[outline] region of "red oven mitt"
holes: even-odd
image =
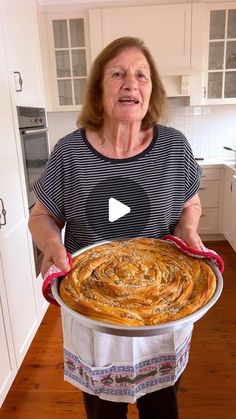
[[[53,304],[55,305],[59,305],[55,299],[54,298],[51,289],[52,284],[55,278],[63,276],[64,276],[70,271],[62,271],[54,264],[50,266],[50,267],[46,274],[45,274],[43,283],[42,288],[42,292],[45,298],[48,302]],[[70,253],[67,253],[68,262],[69,262],[71,269],[73,265],[73,262],[72,257]]]
[[[185,253],[191,256],[199,258],[204,258],[212,260],[217,266],[219,269],[222,274],[224,270],[224,262],[222,258],[214,251],[205,247],[201,250],[198,250],[191,247],[185,242],[181,239],[175,236],[170,235],[166,235],[161,238],[162,240],[166,240],[172,243],[181,250]]]

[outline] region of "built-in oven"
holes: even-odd
[[[35,197],[33,189],[33,186],[35,182],[40,176],[44,168],[49,156],[48,128],[47,127],[45,109],[43,108],[27,107],[17,107],[18,119],[19,127],[20,131],[21,145],[24,167],[26,185],[29,211],[32,209],[35,203]],[[34,254],[36,272],[37,276],[40,272],[42,257],[42,253],[34,244]]]
[[[49,156],[48,130],[46,122],[45,108],[17,107],[22,151],[28,199],[29,209],[35,204],[35,198],[33,190],[33,186],[35,182],[40,176],[44,168]]]

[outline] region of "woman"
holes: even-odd
[[[200,181],[200,170],[193,157],[191,149],[185,137],[178,131],[158,124],[165,114],[165,93],[150,52],[141,40],[129,36],[112,41],[99,55],[93,65],[88,83],[84,105],[78,121],[82,127],[58,142],[42,176],[35,186],[37,201],[29,219],[29,225],[34,241],[44,254],[42,269],[43,276],[53,262],[63,271],[69,270],[66,251],[73,253],[80,248],[106,238],[106,234],[98,236],[88,215],[87,201],[95,186],[109,177],[128,179],[140,185],[149,198],[150,210],[148,221],[141,232],[130,225],[125,237],[143,236],[156,237],[173,233],[198,250],[203,246],[197,231],[201,208],[197,193]],[[178,415],[176,392],[178,380],[187,363],[192,330],[188,327],[167,335],[141,338],[111,336],[89,330],[84,326],[72,324],[66,313],[62,313],[64,322],[65,378],[82,389],[88,419],[126,418],[128,402],[137,402],[140,418],[177,419]],[[115,388],[109,377],[109,368],[121,368],[128,370],[126,382],[120,383],[117,377]],[[144,368],[154,362],[151,377]],[[61,231],[65,225],[65,248],[62,241]],[[100,369],[104,369],[101,381],[97,379]],[[72,372],[69,367],[71,362],[78,373]],[[69,336],[65,330],[73,330]],[[172,361],[163,364],[163,359]],[[124,230],[120,230],[120,235],[124,234]]]

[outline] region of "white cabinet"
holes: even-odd
[[[215,104],[236,104],[236,3],[218,3],[220,4],[197,5],[193,5],[192,34],[192,68],[191,91],[191,104],[206,104],[210,105]],[[202,28],[200,34],[198,27]]]
[[[36,0],[23,0],[19,1],[13,0],[1,0],[0,3],[2,11],[2,21],[4,29],[4,36],[5,40],[8,65],[9,76],[13,81],[13,89],[15,93],[14,101],[16,105],[33,106],[44,106],[44,98],[42,76],[42,69],[40,52],[36,4]]]
[[[10,321],[8,314],[7,302],[4,281],[3,273],[0,259],[0,407],[15,377],[17,369],[15,358],[13,343]]]
[[[199,191],[199,195],[201,202],[202,208],[202,212],[198,229],[200,234],[217,234],[218,232],[219,203],[220,191],[220,168],[202,168],[202,174],[201,183]]]
[[[42,317],[45,312],[38,304],[37,290],[35,284],[35,272],[33,267],[32,246],[27,228],[28,208],[22,158],[20,148],[19,130],[15,122],[17,120],[15,98],[13,91],[13,81],[9,74],[6,57],[9,44],[4,42],[2,19],[6,20],[2,14],[2,8],[0,7],[0,115],[1,132],[0,143],[1,148],[0,161],[0,267],[0,404],[1,404],[11,384],[41,321]]]
[[[234,169],[227,168],[225,175],[225,191],[224,195],[223,218],[223,233],[225,237],[236,252],[236,170]]]
[[[124,36],[132,36],[141,38],[149,48],[153,56],[159,71],[168,90],[168,85],[173,92],[172,86],[174,86],[175,95],[188,94],[188,78],[185,77],[190,75],[190,54],[191,32],[191,4],[174,4],[172,5],[163,5],[153,6],[94,9],[89,10],[90,44],[92,61],[100,51],[104,47],[114,39]]]
[[[44,55],[44,69],[47,94],[47,109],[52,111],[61,110],[70,110],[68,111],[78,110],[83,102],[83,98],[86,85],[89,63],[89,59],[87,18],[86,14],[77,13],[69,14],[60,14],[46,15],[46,25],[41,14],[41,30],[47,29],[47,40],[41,33],[41,38],[45,45],[45,47],[48,52],[48,56]]]
[[[22,360],[30,341],[31,342],[33,330],[36,324],[37,319],[30,261],[27,227],[27,217],[23,197],[23,184],[21,181],[20,161],[17,150],[17,138],[15,134],[7,74],[7,68],[3,66],[5,57],[4,54],[3,46],[1,43],[1,93],[0,98],[1,120],[1,144],[0,167],[0,197],[2,201],[0,202],[1,223],[3,222],[2,209],[3,204],[6,211],[6,224],[1,226],[0,233],[0,254],[9,310],[9,316],[15,341],[14,345],[18,366]]]

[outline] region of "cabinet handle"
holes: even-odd
[[[16,92],[21,92],[22,90],[23,81],[21,75],[22,74],[18,71],[14,71],[14,74],[18,75],[18,81],[20,88],[18,88],[20,89],[16,88]]]
[[[233,185],[231,181],[230,188],[231,193],[232,193]]]
[[[201,214],[200,218],[201,216],[201,218],[205,217],[205,214]]]
[[[0,197],[0,201],[2,209],[0,214],[0,227],[6,225],[6,210],[5,210],[3,201]],[[1,222],[1,217],[2,215],[3,216],[3,222]],[[2,214],[1,216],[1,214],[2,212]]]
[[[203,90],[203,98],[206,98],[206,87],[204,87]]]
[[[200,187],[199,189],[200,191],[205,190],[206,190],[206,187]]]

